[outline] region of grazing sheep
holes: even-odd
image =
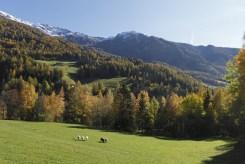
[[[100,142],[105,143],[109,142],[108,141],[108,138],[101,137],[100,140]]]
[[[80,141],[82,137],[79,135],[78,134],[75,138],[74,137],[75,141]]]
[[[88,141],[88,136],[82,136],[78,135],[74,138],[75,140],[76,141]]]

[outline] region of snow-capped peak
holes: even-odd
[[[34,27],[40,30],[49,35],[54,36],[60,36],[64,37],[63,36],[71,35],[75,34],[71,31],[63,28],[47,25],[49,24],[33,24],[33,28]]]
[[[27,21],[24,21],[18,18],[17,18],[14,16],[5,12],[1,11],[0,12],[0,16],[2,16],[8,19],[21,23],[31,26],[33,25],[33,24]]]
[[[78,32],[73,32],[67,29],[53,26],[47,24],[33,23],[26,21],[24,21],[12,15],[2,11],[0,11],[0,16],[1,16],[7,19],[21,23],[32,27],[38,29],[48,35],[53,36],[62,37],[66,39],[67,38],[69,38],[74,41],[84,42],[85,45],[89,44],[104,40],[104,38],[96,37],[92,37],[82,33]]]
[[[140,35],[144,35],[140,33],[138,33],[135,31],[129,31],[127,32],[123,32],[116,35],[116,37],[119,37],[124,39],[128,39],[130,37],[135,36],[133,37],[138,37]]]
[[[2,16],[6,18],[7,19],[15,21],[32,27],[36,28],[49,35],[54,36],[63,36],[70,35],[74,34],[74,33],[66,29],[52,26],[45,24],[35,23],[37,24],[26,21],[24,21],[12,15],[2,11],[0,11],[0,16]]]

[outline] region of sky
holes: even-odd
[[[42,23],[65,28],[75,32],[81,32],[91,36],[111,37],[121,32],[130,31],[134,31],[163,38],[167,40],[179,42],[190,43],[196,45],[207,45],[211,44],[216,46],[229,47],[241,47],[242,43],[242,37],[245,31],[245,0],[0,0],[0,10],[11,14],[22,19],[35,23]]]

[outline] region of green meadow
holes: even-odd
[[[173,139],[143,136],[92,129],[80,125],[72,124],[37,122],[7,121],[0,121],[0,164],[13,164],[11,163],[25,164],[34,163],[32,164],[42,163],[47,164],[51,163],[68,164],[126,164],[130,163],[135,164],[186,164],[211,163],[213,157],[218,156],[229,150],[223,148],[231,144],[231,141],[218,140],[212,139],[201,140],[197,141],[193,140],[179,140]],[[90,136],[88,141],[75,141],[74,137],[78,135]],[[100,137],[107,137],[110,141],[107,143],[100,143],[99,141]],[[220,163],[225,163],[225,161],[221,161]]]
[[[73,75],[76,74],[79,68],[76,64],[76,62],[74,61],[70,61],[52,60],[35,60],[36,62],[43,63],[47,64],[54,68],[61,69],[64,73],[64,80],[65,80],[69,83],[73,84],[74,82],[74,80]],[[104,79],[100,79],[92,81],[91,81],[87,83],[89,87],[91,87],[96,83],[101,82],[103,83],[105,87],[110,88],[116,88],[118,84],[122,81],[126,79],[127,78],[121,77],[117,77],[119,78]]]

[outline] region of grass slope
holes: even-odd
[[[89,163],[108,164],[112,163],[119,164],[131,163],[135,164],[139,163],[162,164],[189,164],[202,163],[202,161],[209,161],[211,157],[216,156],[224,152],[216,148],[229,144],[227,142],[220,140],[193,141],[189,140],[180,141],[174,140],[160,139],[153,137],[144,137],[135,135],[131,135],[114,132],[109,132],[90,129],[78,125],[55,123],[7,121],[0,121],[0,164],[11,163],[17,163],[21,164],[34,163],[57,163],[76,164],[80,163],[85,164]],[[79,134],[89,136],[89,141],[85,142],[79,141],[74,141],[73,137]],[[105,144],[97,142],[101,136],[105,136],[109,138],[110,142]]]
[[[75,61],[70,61],[52,60],[35,60],[36,62],[43,63],[47,64],[55,68],[63,70],[64,74],[64,80],[65,80],[69,83],[73,84],[74,82],[73,75],[75,75],[79,69]],[[103,83],[105,87],[110,88],[116,88],[118,84],[122,81],[126,79],[125,77],[117,77],[119,78],[103,79],[95,80],[89,83],[88,84],[89,87],[91,87],[96,83],[101,82]]]
[[[123,81],[127,79],[128,78],[123,77],[119,77],[117,78],[105,79],[101,79],[90,82],[88,85],[92,87],[94,83],[95,84],[101,82],[103,83],[105,87],[110,88],[116,88],[118,85],[119,84]]]
[[[74,83],[73,79],[72,78],[73,75],[76,74],[79,68],[76,66],[76,62],[74,61],[67,61],[51,60],[35,60],[36,62],[43,63],[47,64],[53,67],[54,68],[55,68],[63,70],[64,74],[64,80],[65,80],[69,83]]]

